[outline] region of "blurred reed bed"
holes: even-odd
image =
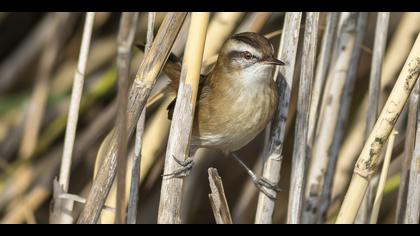
[[[187,13],[0,13],[0,99],[0,223],[284,223],[332,223],[337,222],[378,223],[419,223],[420,205],[418,159],[418,89],[415,85],[420,70],[419,31],[420,13],[355,13],[223,12],[207,14]],[[248,31],[257,32],[270,37],[279,59],[288,62],[275,77],[282,90],[278,112],[270,127],[237,153],[256,173],[278,183],[282,190],[275,201],[258,192],[244,170],[231,158],[216,150],[201,149],[196,155],[194,169],[186,179],[161,182],[164,168],[173,169],[172,163],[165,161],[171,154],[181,155],[183,147],[188,145],[188,118],[192,114],[175,115],[177,129],[171,131],[166,109],[173,95],[157,95],[167,83],[166,75],[159,73],[170,51],[178,56],[189,55],[186,59],[193,66],[185,69],[188,83],[195,84],[197,72],[205,73],[210,70],[225,39],[234,33]],[[398,109],[392,106],[395,117],[379,116],[385,105],[387,110],[393,103],[399,103]],[[378,118],[389,122],[388,132],[374,127]],[[167,151],[168,138],[182,137]],[[147,44],[145,53],[132,45],[138,43]],[[374,155],[369,155],[368,145],[376,145]],[[392,128],[399,133],[388,143]],[[396,90],[389,99],[390,91],[398,86],[407,90]],[[397,79],[413,82],[398,85]],[[362,169],[362,163],[375,163]],[[194,99],[184,104],[194,106]]]

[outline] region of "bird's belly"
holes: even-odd
[[[216,114],[214,115],[214,119],[211,119],[213,129],[207,129],[201,128],[199,133],[193,134],[192,145],[204,147],[214,147],[222,150],[228,152],[236,151],[244,146],[254,139],[266,126],[271,119],[272,114],[269,99],[264,99],[258,103],[237,105],[232,107],[223,115],[224,119],[218,118]]]

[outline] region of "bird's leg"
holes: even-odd
[[[181,167],[173,172],[168,174],[164,174],[162,175],[163,177],[174,178],[182,178],[188,176],[194,164],[193,159],[190,157],[189,157],[184,160],[180,160],[173,155],[172,156],[174,159]]]
[[[248,174],[251,178],[256,187],[269,198],[274,200],[276,199],[276,195],[271,193],[264,188],[266,188],[271,190],[275,192],[276,193],[280,192],[281,190],[278,186],[262,176],[260,177],[253,173],[251,169],[246,166],[243,162],[235,153],[231,153],[233,157],[237,160],[242,167],[245,168]]]

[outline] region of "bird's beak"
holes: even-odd
[[[263,64],[274,65],[279,65],[281,66],[286,64],[280,60],[279,60],[275,58],[268,58],[262,61]]]

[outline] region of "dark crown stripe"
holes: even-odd
[[[260,43],[255,39],[242,35],[238,34],[240,35],[236,35],[232,36],[232,39],[234,39],[249,45],[250,46],[256,49],[260,49],[261,47]]]

